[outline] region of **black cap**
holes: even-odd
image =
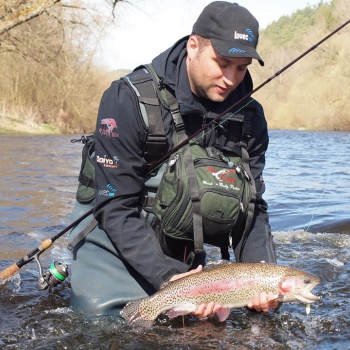
[[[201,36],[205,38],[209,38],[215,50],[221,55],[225,57],[244,57],[257,59],[261,65],[265,65],[263,61],[256,50],[259,36],[259,23],[255,18],[246,8],[242,7],[236,3],[231,3],[224,1],[214,1],[205,7],[193,27],[193,33]]]

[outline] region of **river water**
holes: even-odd
[[[311,314],[307,317],[304,304],[284,304],[277,313],[259,314],[243,309],[233,309],[230,316],[223,324],[213,320],[201,322],[191,318],[176,320],[143,332],[133,330],[119,324],[111,317],[98,317],[90,319],[73,313],[69,307],[69,279],[53,291],[41,291],[36,287],[39,276],[37,262],[31,262],[21,268],[19,273],[0,283],[0,349],[219,349],[350,349],[350,166],[350,133],[333,132],[283,131],[272,130],[264,177],[267,187],[265,198],[269,204],[272,231],[275,237],[278,260],[280,264],[289,265],[306,270],[322,278],[322,284],[313,290],[323,299],[311,306]],[[37,247],[45,239],[54,236],[70,223],[69,216],[73,206],[80,162],[81,145],[69,142],[73,136],[36,136],[0,135],[1,176],[0,181],[0,272]],[[40,258],[45,269],[55,260],[70,264],[71,260],[70,252],[66,248],[67,239],[64,235]],[[209,248],[210,260],[219,260],[219,253],[213,248]]]

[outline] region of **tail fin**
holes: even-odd
[[[135,327],[147,328],[151,328],[153,324],[154,320],[155,319],[147,319],[144,317],[148,315],[142,315],[140,311],[140,307],[142,302],[145,298],[134,301],[130,302],[122,309],[120,313],[122,317],[126,320],[127,324],[128,324]]]

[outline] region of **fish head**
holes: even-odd
[[[321,279],[314,275],[297,269],[291,268],[291,270],[282,280],[280,284],[279,289],[280,294],[279,301],[285,302],[294,301],[299,301],[308,304],[319,300],[321,298],[311,293],[312,289],[316,286],[321,283]]]

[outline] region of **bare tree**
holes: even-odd
[[[0,35],[23,23],[27,22],[39,16],[43,13],[48,9],[61,1],[62,0],[3,0],[3,2],[0,6]],[[114,17],[114,13],[117,3],[122,2],[129,2],[125,0],[105,0],[111,7],[111,12]]]
[[[44,12],[49,8],[62,0],[49,0],[29,1],[21,0],[23,1],[4,1],[1,9],[2,13],[0,15],[1,20],[0,25],[0,35],[25,22],[37,17]],[[13,4],[16,6],[11,6],[11,2]]]
[[[112,14],[102,13],[97,6],[95,9],[86,7],[86,2],[79,0],[6,0],[0,3],[0,27],[2,31],[0,35],[0,76],[2,77],[0,87],[0,107],[6,115],[23,115],[23,111],[31,111],[32,119],[37,122],[58,125],[62,131],[77,131],[83,129],[89,129],[94,123],[97,106],[104,83],[104,72],[98,71],[92,64],[94,55],[98,48],[98,44],[108,22],[113,20]]]

